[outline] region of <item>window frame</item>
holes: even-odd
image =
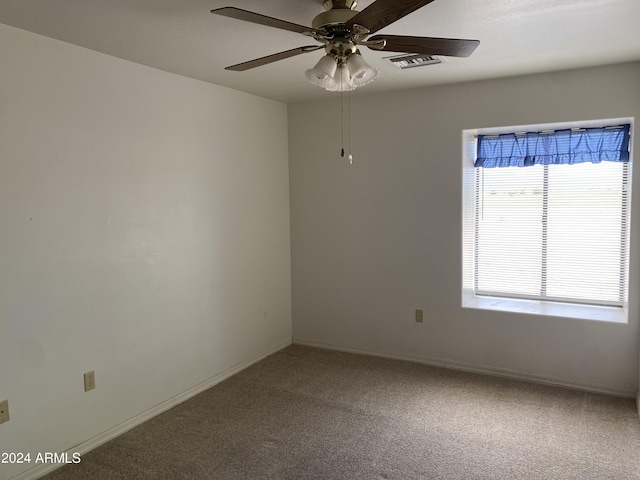
[[[462,307],[531,314],[563,317],[621,323],[628,323],[628,280],[626,287],[627,291],[622,306],[605,306],[580,303],[557,302],[552,300],[534,299],[519,297],[500,297],[477,295],[474,287],[475,265],[475,240],[476,236],[475,225],[475,205],[477,192],[476,185],[476,169],[474,165],[476,157],[476,139],[478,135],[495,135],[520,131],[542,131],[555,129],[600,127],[617,124],[631,124],[631,133],[629,146],[630,156],[627,168],[627,212],[629,225],[627,236],[631,231],[631,209],[633,157],[633,118],[617,118],[600,120],[528,125],[475,129],[462,130],[462,207],[463,211],[462,242]],[[627,257],[626,273],[630,272],[629,257]],[[627,246],[631,245],[627,237]]]

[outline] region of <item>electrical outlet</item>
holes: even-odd
[[[415,312],[415,321],[418,323],[423,323],[423,310],[421,309],[417,309]]]
[[[4,423],[8,421],[9,421],[9,413],[8,400],[3,400],[5,401],[0,402],[0,424]]]
[[[91,372],[86,372],[84,375],[84,386],[85,392],[95,389],[95,371],[89,371]]]

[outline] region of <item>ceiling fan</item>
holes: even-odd
[[[481,42],[474,40],[392,35],[380,35],[368,36],[435,0],[377,0],[360,12],[356,11],[357,0],[325,0],[323,3],[326,11],[316,16],[312,22],[312,28],[233,7],[225,7],[211,10],[212,13],[267,26],[299,33],[313,38],[321,44],[304,46],[230,66],[226,70],[243,71],[308,52],[325,49],[326,54],[314,67],[305,72],[308,79],[313,83],[330,91],[349,91],[366,84],[378,77],[379,73],[365,62],[358,47],[365,46],[373,50],[447,56],[468,57]]]

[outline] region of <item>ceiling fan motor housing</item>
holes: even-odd
[[[335,57],[339,63],[344,63],[348,57],[357,52],[357,47],[352,37],[352,33],[345,28],[345,24],[358,13],[355,9],[358,0],[325,0],[324,4],[326,11],[318,15],[313,19],[312,26],[314,29],[328,32],[332,37],[326,44],[325,49],[327,53]]]
[[[320,29],[324,27],[330,27],[344,24],[356,15],[359,12],[346,8],[333,8],[317,15],[313,20],[312,25],[313,29]]]

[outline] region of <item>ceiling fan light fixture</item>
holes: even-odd
[[[305,74],[308,80],[313,84],[327,89],[334,86],[335,82],[334,76],[337,68],[337,61],[332,55],[328,54],[320,59],[314,68],[306,70]]]
[[[334,79],[334,85],[326,88],[327,91],[336,92],[343,92],[352,91],[356,89],[356,85],[353,84],[348,68],[344,65],[342,65],[337,68],[336,73]]]

